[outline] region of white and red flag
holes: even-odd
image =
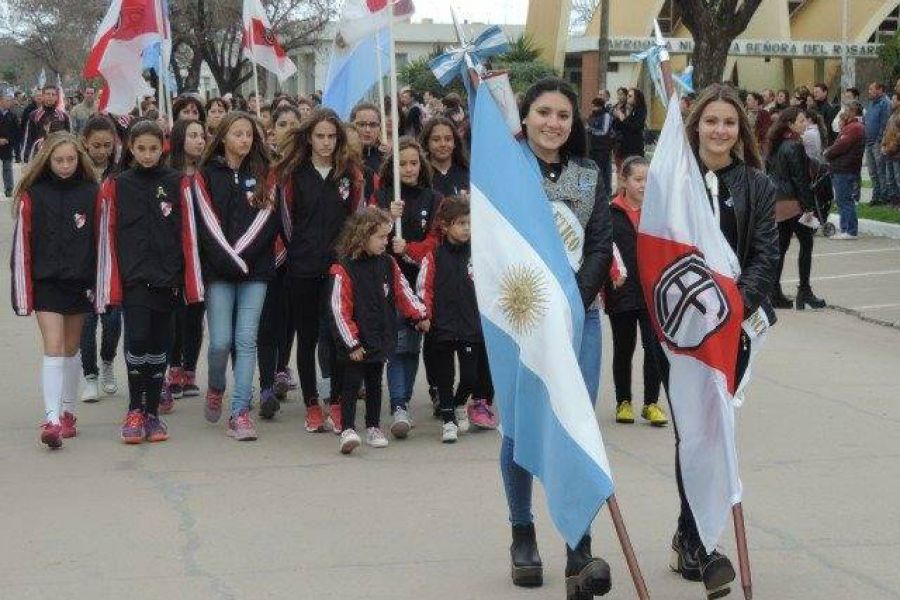
[[[153,90],[144,79],[142,73],[142,52],[149,46],[156,43],[167,44],[168,17],[162,0],[113,0],[99,27],[83,72],[85,78],[103,77],[105,84],[101,95],[100,110],[118,114],[128,113],[134,105],[136,97],[151,94]]]
[[[243,7],[243,47],[247,58],[251,61],[275,74],[281,84],[296,72],[297,68],[285,52],[272,28],[264,8],[260,0],[244,0]]]
[[[366,38],[373,35],[381,29],[390,26],[390,19],[389,0],[344,0],[336,41],[338,47],[352,47]],[[414,12],[414,5],[412,0],[393,0],[394,21],[397,23],[409,20]]]
[[[679,456],[685,491],[705,548],[711,552],[723,533],[733,505],[741,501],[742,491],[735,440],[735,412],[749,374],[749,365],[738,382],[738,356],[741,343],[760,347],[768,324],[761,310],[745,320],[743,302],[737,284],[740,273],[739,261],[721,231],[704,180],[686,136],[677,98],[670,100],[668,114],[649,171],[638,236],[638,265],[644,294],[656,333],[670,364],[668,392],[680,439]],[[742,329],[747,335],[742,342]]]

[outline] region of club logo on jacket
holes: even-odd
[[[74,221],[76,229],[81,229],[85,226],[86,222],[86,217],[85,213],[74,213]]]
[[[384,283],[383,284],[383,289],[384,295],[386,298],[388,297],[390,292],[390,288],[389,284],[386,282]]]
[[[156,194],[156,198],[158,199],[167,197],[167,193],[163,186],[161,184],[157,189]]]
[[[473,264],[471,258],[468,260],[467,269],[467,273],[470,280],[470,281],[474,281],[474,273]]]
[[[674,346],[685,350],[698,348],[728,320],[730,313],[730,308],[724,293],[714,278],[703,257],[693,252],[677,259],[665,269],[653,290],[656,315],[664,336],[668,342]]]
[[[161,212],[164,217],[169,217],[172,211],[172,203],[167,201],[163,201],[159,203]]]
[[[339,194],[342,200],[345,201],[349,198],[351,189],[349,177],[344,177],[339,181],[338,190]]]

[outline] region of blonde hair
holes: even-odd
[[[13,194],[12,212],[15,217],[20,209],[23,194],[31,189],[34,184],[51,172],[50,161],[52,154],[60,147],[68,143],[75,149],[78,165],[72,178],[96,183],[98,181],[91,159],[76,136],[67,131],[59,131],[51,134],[45,138],[37,155],[30,163],[29,167],[24,176],[17,185]]]
[[[350,216],[345,225],[337,242],[336,250],[339,257],[344,258],[356,259],[364,252],[369,238],[377,232],[378,228],[385,225],[392,226],[392,220],[389,212],[374,206],[369,206]]]

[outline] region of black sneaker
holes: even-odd
[[[697,556],[697,548],[692,548],[680,531],[676,531],[672,541],[672,550],[670,562],[670,567],[672,571],[680,574],[685,579],[691,581],[702,581],[702,577],[700,567],[699,560]]]
[[[611,590],[611,578],[610,567],[606,561],[591,554],[591,537],[586,535],[580,541],[575,549],[567,547],[567,563],[565,571],[567,600],[590,600],[595,596],[603,596]]]
[[[707,554],[701,550],[699,562],[702,576],[702,580],[705,586],[708,600],[713,600],[727,596],[730,592],[730,584],[735,580],[736,574],[732,564],[728,558],[717,551]]]

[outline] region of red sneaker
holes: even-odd
[[[305,427],[306,431],[311,433],[324,431],[324,420],[322,408],[318,404],[307,406],[307,411],[305,421]]]
[[[175,402],[172,393],[168,387],[164,386],[161,392],[161,396],[158,408],[159,414],[171,414],[174,410]]]
[[[136,409],[128,412],[124,420],[121,430],[121,438],[124,443],[129,444],[139,444],[143,441],[145,433],[144,430],[144,413],[140,410]]]
[[[145,440],[152,443],[166,441],[169,437],[167,431],[167,426],[155,415],[149,414],[144,417],[144,436]]]
[[[183,395],[184,371],[181,367],[170,367],[168,370],[166,375],[165,386],[168,390],[173,398],[181,398]]]
[[[76,417],[71,412],[64,412],[61,417],[60,421],[62,438],[73,438],[77,435],[76,428]]]
[[[46,444],[51,449],[57,449],[63,446],[61,433],[62,429],[61,425],[48,422],[46,422],[41,425],[41,434],[40,438],[42,443]]]
[[[207,392],[206,396],[205,413],[205,417],[208,422],[213,423],[218,422],[221,417],[222,407],[222,403],[224,392],[222,391],[217,391],[210,388]]]
[[[327,424],[334,433],[336,435],[340,435],[343,429],[342,424],[342,418],[341,405],[339,400],[333,400],[329,407],[329,415],[327,419]]]

